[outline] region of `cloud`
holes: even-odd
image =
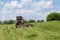
[[[21,0],[21,3],[28,3],[34,1],[32,0]]]
[[[41,10],[45,8],[50,8],[48,7],[52,6],[52,1],[47,1],[41,0],[43,1],[35,2],[33,3],[32,8],[32,9],[37,10]]]
[[[52,4],[52,1],[50,0],[48,1],[42,0],[38,2],[36,2],[32,0],[21,0],[21,2],[16,1],[12,1],[5,3],[2,9],[0,15],[3,17],[1,19],[5,20],[8,19],[15,19],[16,16],[19,15],[23,16],[26,20],[33,19],[37,20],[38,19],[42,20],[43,18],[45,21],[46,16],[49,12],[48,10],[46,13],[45,8],[47,10],[51,8]],[[28,6],[29,6],[29,7],[28,8]],[[24,9],[24,7],[25,7],[25,8]],[[44,11],[43,12],[43,10],[44,10]]]
[[[5,3],[0,1],[0,5],[3,4]]]
[[[3,6],[6,6],[2,9],[4,10],[4,8],[8,9],[12,9],[17,7],[18,8],[22,8],[22,5],[20,4],[16,1],[11,1],[13,2],[8,2]]]

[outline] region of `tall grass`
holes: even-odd
[[[0,25],[0,40],[60,40],[60,21],[48,21],[50,22],[45,22],[37,23],[33,23],[34,27],[25,27],[19,28],[15,28],[14,24],[8,25],[9,24],[5,25]]]

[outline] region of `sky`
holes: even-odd
[[[26,20],[31,20],[29,19],[36,20],[45,20],[46,22],[46,19],[47,15],[51,13],[52,12],[60,12],[60,0],[0,0],[0,20],[12,20],[10,19],[15,20],[16,18],[16,16],[24,16],[22,17]]]

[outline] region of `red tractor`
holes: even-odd
[[[18,27],[22,27],[24,25],[23,18],[22,16],[17,16],[16,19],[16,26],[15,24],[16,28]]]
[[[17,16],[16,19],[16,25],[15,23],[16,28],[21,27],[25,27],[23,26],[27,27],[32,26],[33,28],[33,25],[31,24],[26,24],[25,25],[24,20],[22,16]]]

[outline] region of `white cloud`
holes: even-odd
[[[0,5],[3,4],[5,3],[0,1]]]
[[[32,8],[32,9],[37,10],[41,10],[45,8],[48,8],[52,6],[52,1],[41,1],[33,3]]]
[[[22,8],[22,5],[16,1],[13,1],[5,3],[2,9],[1,13],[10,13],[15,12],[13,11],[19,8]]]
[[[29,3],[30,2],[34,0],[21,0],[21,3]]]
[[[46,16],[49,12],[43,12],[43,10],[41,9],[47,8],[47,9],[52,6],[52,1],[51,0],[47,1],[42,0],[44,1],[35,2],[32,0],[22,0],[20,4],[18,1],[13,1],[5,3],[2,11],[1,12],[2,15],[4,20],[7,19],[16,19],[14,18],[18,15],[22,15],[24,18],[29,19],[45,19],[46,17],[45,18],[45,14]],[[23,8],[24,5],[29,5],[27,4],[31,4],[31,9],[28,10]],[[41,11],[42,12],[37,12],[37,11]],[[8,15],[8,16],[7,17],[7,15]],[[47,14],[46,14],[46,13],[47,13]]]

